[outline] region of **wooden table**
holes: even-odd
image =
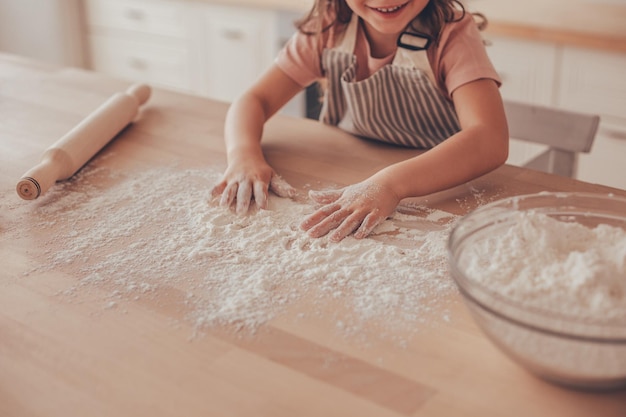
[[[525,372],[491,344],[475,325],[455,292],[449,295],[450,320],[436,319],[399,345],[402,333],[368,342],[336,334],[336,314],[324,309],[295,319],[287,312],[260,326],[254,333],[236,332],[226,326],[209,328],[195,338],[193,325],[185,320],[186,307],[175,286],[135,301],[129,300],[118,308],[103,308],[105,289],[97,287],[65,297],[60,293],[78,282],[80,277],[62,270],[36,270],[46,255],[64,244],[30,227],[21,213],[46,201],[21,201],[13,189],[21,175],[38,161],[43,150],[114,92],[124,90],[128,83],[80,70],[51,67],[14,56],[0,55],[0,415],[4,417],[137,416],[491,416],[596,416],[626,416],[626,391],[598,394],[573,391],[547,383]],[[117,173],[139,167],[168,167],[172,156],[178,160],[177,169],[224,169],[222,128],[226,104],[157,89],[138,120],[113,141],[91,164]],[[307,184],[346,184],[356,182],[391,162],[405,158],[414,152],[362,141],[312,121],[276,117],[266,129],[265,148],[270,163],[293,185],[304,188]],[[416,200],[420,204],[459,215],[496,197],[550,190],[626,193],[625,192],[509,166],[505,166],[464,186]],[[317,308],[301,299],[292,311],[307,311]],[[481,190],[481,199],[475,198],[475,190]]]

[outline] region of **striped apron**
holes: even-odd
[[[327,86],[324,103],[320,115],[320,121],[340,128],[355,135],[413,148],[431,148],[459,131],[460,127],[453,105],[437,88],[425,49],[415,50],[399,47],[391,64],[386,65],[366,79],[357,82],[356,59],[354,53],[359,23],[359,17],[354,13],[352,19],[338,44],[331,49],[324,49],[322,56],[322,66],[327,79]]]

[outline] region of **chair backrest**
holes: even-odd
[[[504,100],[504,105],[508,123],[510,137],[519,140],[547,145],[548,150],[525,165],[529,167],[556,174],[574,177],[576,169],[577,153],[590,151],[598,129],[600,117],[595,115],[512,101]]]

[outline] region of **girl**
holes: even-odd
[[[293,195],[293,189],[281,182],[264,158],[260,143],[264,123],[302,89],[319,79],[324,79],[325,95],[320,120],[360,136],[406,146],[429,149],[419,156],[388,166],[362,182],[338,190],[310,193],[311,198],[323,206],[302,221],[301,228],[314,238],[329,234],[330,241],[338,241],[351,234],[356,238],[363,238],[392,213],[403,198],[426,195],[464,183],[497,168],[506,161],[508,154],[508,130],[499,89],[500,81],[486,54],[477,26],[458,0],[316,0],[312,10],[298,25],[299,30],[280,53],[272,67],[245,93],[232,104],[226,118],[225,136],[228,166],[221,180],[211,191],[214,196],[221,195],[220,204],[226,207],[236,204],[237,213],[246,213],[252,198],[259,208],[267,208],[268,188],[280,195]]]

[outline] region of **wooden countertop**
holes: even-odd
[[[419,333],[389,326],[386,336],[367,341],[337,333],[337,322],[343,320],[342,297],[336,298],[337,309],[325,309],[306,300],[296,300],[294,306],[259,327],[255,333],[235,332],[232,327],[209,327],[195,336],[183,290],[187,279],[184,273],[147,297],[126,300],[116,308],[106,308],[108,290],[101,286],[81,290],[81,274],[62,268],[42,268],[46,258],[59,252],[66,242],[33,227],[42,212],[65,233],[78,237],[88,231],[68,222],[71,213],[45,211],[52,200],[21,201],[14,188],[21,175],[39,161],[42,151],[113,93],[124,90],[129,84],[82,70],[58,68],[7,55],[0,55],[0,264],[0,413],[2,417],[134,416],[391,416],[624,417],[626,409],[626,391],[596,394],[565,390],[534,377],[509,360],[478,330],[455,291],[445,296],[450,309],[448,320],[435,314]],[[87,166],[122,175],[137,169],[184,170],[189,168],[222,170],[225,165],[222,132],[226,104],[157,89],[138,120],[121,134]],[[309,184],[345,184],[360,180],[384,165],[413,155],[410,151],[362,141],[313,121],[276,117],[266,129],[264,147],[271,165],[299,189]],[[509,166],[505,166],[466,185],[414,201],[448,213],[462,214],[481,203],[506,196],[548,190],[626,193],[625,192]],[[93,179],[103,191],[115,177],[101,176],[95,169]],[[138,188],[135,198],[142,199],[151,191],[148,183]],[[167,215],[166,200],[153,207]],[[86,189],[87,195],[95,199],[99,193]],[[87,216],[85,227],[98,221]]]

